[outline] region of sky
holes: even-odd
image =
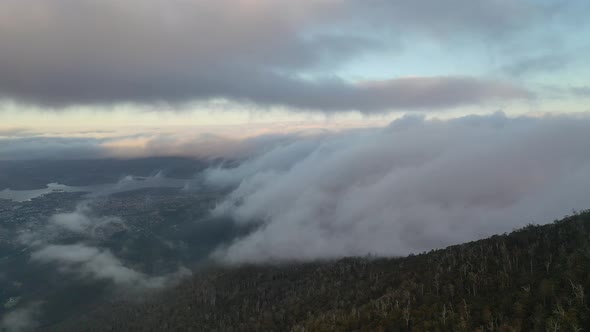
[[[210,140],[239,141],[259,136],[383,126],[407,114],[422,114],[430,118],[449,118],[502,111],[508,116],[587,113],[590,94],[589,25],[590,4],[586,1],[528,0],[447,1],[349,0],[222,0],[218,1],[184,0],[75,1],[71,0],[5,0],[0,3],[0,137],[5,148],[0,150],[0,159],[24,158],[16,153],[24,139],[62,146],[85,139],[117,156],[136,156],[163,153],[149,148],[164,140],[175,154],[204,155],[227,152],[204,148]],[[198,141],[204,143],[190,149],[177,148]]]

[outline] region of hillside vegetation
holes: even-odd
[[[585,211],[544,226],[531,225],[511,233],[403,258],[348,258],[337,261],[211,269],[141,304],[118,303],[56,329],[95,331],[587,331],[590,326],[589,292],[590,288],[590,211]]]

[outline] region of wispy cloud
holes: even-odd
[[[577,96],[588,97],[590,97],[590,86],[581,86],[579,87],[574,87],[570,89],[571,93],[572,93]]]
[[[166,287],[192,274],[187,268],[181,267],[177,272],[161,276],[150,276],[128,267],[109,250],[78,243],[69,245],[47,245],[35,251],[31,254],[31,259],[36,262],[43,263],[55,263],[63,273],[71,273],[83,278],[88,278],[92,280],[108,280],[119,286],[125,286],[126,291],[133,290],[155,289]]]
[[[23,307],[20,307],[10,311],[3,316],[0,322],[0,327],[8,332],[21,332],[32,331],[38,327],[38,318],[41,312],[40,310],[42,305],[43,304],[39,302],[35,302]]]
[[[136,270],[128,266],[109,249],[101,246],[101,241],[114,231],[127,228],[122,218],[111,216],[99,216],[95,214],[87,203],[81,203],[74,212],[59,213],[50,217],[46,226],[32,231],[21,232],[20,241],[31,248],[31,261],[35,263],[55,264],[60,272],[92,280],[103,280],[110,281],[115,285],[124,287],[128,291],[140,291],[148,289],[156,289],[169,286],[191,274],[191,271],[181,265],[176,272],[157,276],[152,276]],[[80,241],[73,244],[61,244],[59,240],[72,235]]]
[[[70,235],[81,236],[88,239],[98,239],[115,231],[128,229],[123,219],[115,216],[99,216],[94,213],[87,202],[79,203],[74,211],[54,214],[50,217],[45,225],[32,231],[28,231],[21,233],[20,238],[21,242],[32,245],[39,245],[54,241],[61,236],[65,235],[72,236]]]
[[[533,56],[518,60],[508,64],[500,68],[500,71],[515,76],[519,76],[557,71],[565,68],[570,65],[571,59],[567,56],[563,54],[546,54],[538,56]]]

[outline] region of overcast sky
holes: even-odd
[[[227,134],[234,138],[284,130],[274,128],[278,122],[283,126],[336,128],[384,124],[406,113],[426,113],[441,116],[487,113],[502,110],[508,114],[585,112],[590,98],[590,64],[587,55],[590,50],[589,2],[582,0],[563,1],[553,0],[454,0],[441,2],[434,0],[401,1],[395,0],[309,0],[293,1],[271,0],[100,0],[5,0],[0,2],[0,134],[5,140],[11,130],[24,129],[74,136],[80,131],[116,130],[116,136],[167,130],[177,132],[178,126],[199,127],[200,132],[217,133],[217,126],[241,126]]]

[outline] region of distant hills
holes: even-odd
[[[161,172],[166,176],[174,178],[190,178],[198,172],[211,165],[215,161],[209,161],[178,157],[149,157],[151,158],[128,159],[109,159],[57,160],[28,160],[0,161],[0,190],[8,188],[15,190],[36,189],[44,188],[49,183],[59,183],[74,186],[82,186],[109,183],[115,183],[123,177],[128,175],[143,176],[149,176]]]
[[[587,331],[590,323],[590,211],[585,211],[544,226],[530,225],[511,233],[402,258],[348,258],[337,261],[215,268],[203,271],[175,288],[159,294],[140,304],[117,302],[71,322],[52,328],[56,330],[87,331]]]

